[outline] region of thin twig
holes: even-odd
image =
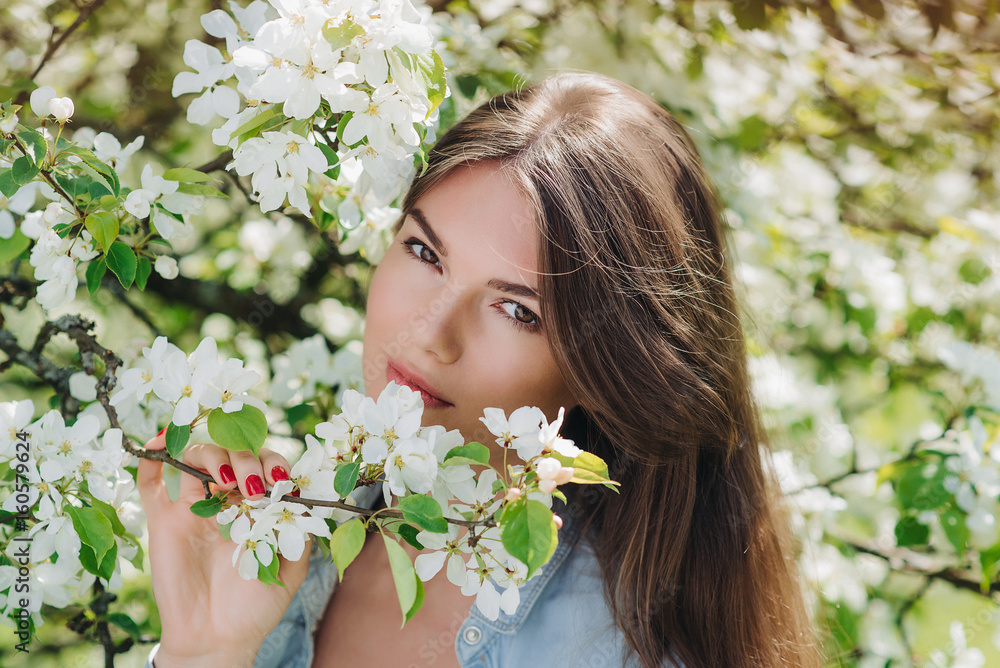
[[[948,567],[940,568],[930,556],[901,548],[888,551],[884,551],[875,546],[861,542],[833,536],[856,551],[878,557],[887,561],[892,570],[918,575],[947,582],[955,587],[990,597],[995,593],[1000,591],[1000,581],[991,582],[986,593],[984,595],[981,578],[972,570]]]
[[[39,63],[35,69],[30,75],[29,79],[34,80],[44,66],[69,37],[73,33],[84,23],[88,20],[91,14],[104,4],[107,0],[95,0],[91,4],[81,9],[80,13],[72,25],[63,32],[55,42],[50,41],[48,46]]]
[[[233,154],[231,150],[228,150],[218,156],[214,159],[194,169],[201,172],[208,173],[214,171],[225,169],[226,165],[232,160]]]

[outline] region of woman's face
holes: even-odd
[[[423,425],[439,424],[449,429],[459,428],[465,438],[492,445],[494,440],[480,420],[485,407],[499,407],[509,414],[521,405],[537,406],[553,421],[562,405],[568,411],[578,403],[570,393],[556,365],[539,317],[536,228],[532,208],[495,163],[481,163],[456,169],[419,199],[372,276],[368,297],[363,356],[366,393],[376,399],[391,379],[414,388],[425,386]]]

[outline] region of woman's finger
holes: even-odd
[[[229,455],[241,493],[248,499],[255,500],[262,498],[265,491],[264,474],[260,460],[249,451],[230,451]]]
[[[268,448],[260,448],[258,455],[268,486],[272,486],[280,480],[288,480],[290,476],[291,467],[286,459],[280,454]]]
[[[205,471],[211,475],[219,489],[229,491],[236,487],[236,476],[230,458],[231,451],[213,444],[194,444],[185,449],[184,456],[184,462],[195,468]],[[203,490],[200,481],[189,475],[187,477],[192,485],[196,485],[199,490]]]
[[[165,505],[171,503],[162,478],[162,462],[155,461],[140,457],[137,472],[137,486],[140,496],[140,500],[147,515],[153,514],[165,507]],[[166,449],[165,429],[152,439],[147,442],[144,447],[149,450],[155,450]]]

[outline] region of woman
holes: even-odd
[[[368,297],[364,350],[366,392],[375,398],[391,379],[422,391],[425,423],[460,429],[468,441],[495,442],[479,420],[485,407],[539,406],[550,420],[565,406],[564,436],[606,459],[621,494],[596,486],[567,486],[568,506],[553,506],[565,521],[558,550],[540,577],[526,585],[517,614],[490,624],[441,574],[427,583],[424,608],[401,630],[387,559],[371,539],[335,590],[330,568],[318,558],[282,561],[280,575],[288,589],[242,581],[231,564],[232,544],[221,541],[214,526],[185,509],[203,494],[200,483],[185,475],[179,503],[169,503],[156,462],[141,460],[138,480],[148,514],[154,589],[164,629],[155,665],[259,666],[456,665],[819,666],[819,655],[804,606],[779,505],[757,446],[764,438],[750,391],[744,342],[716,198],[689,136],[665,110],[647,96],[606,76],[559,74],[482,105],[443,136],[405,198],[393,245],[374,273]],[[184,460],[214,475],[219,486],[258,499],[267,484],[287,476],[288,462],[266,449],[258,458],[208,445],[188,447]],[[371,504],[381,496],[374,488],[361,502]],[[146,447],[164,447],[161,435]]]

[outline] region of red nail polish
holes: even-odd
[[[271,473],[272,479],[276,481],[290,479],[287,471],[282,467],[277,465],[272,468]]]
[[[227,484],[236,480],[234,472],[231,466],[227,464],[220,465],[219,474],[223,484]]]
[[[245,484],[247,490],[250,496],[255,496],[259,494],[264,494],[265,490],[263,482],[259,475],[254,474],[247,477]]]
[[[158,432],[157,437],[161,436],[162,435],[166,432],[167,428],[168,427],[164,427],[163,429]]]

